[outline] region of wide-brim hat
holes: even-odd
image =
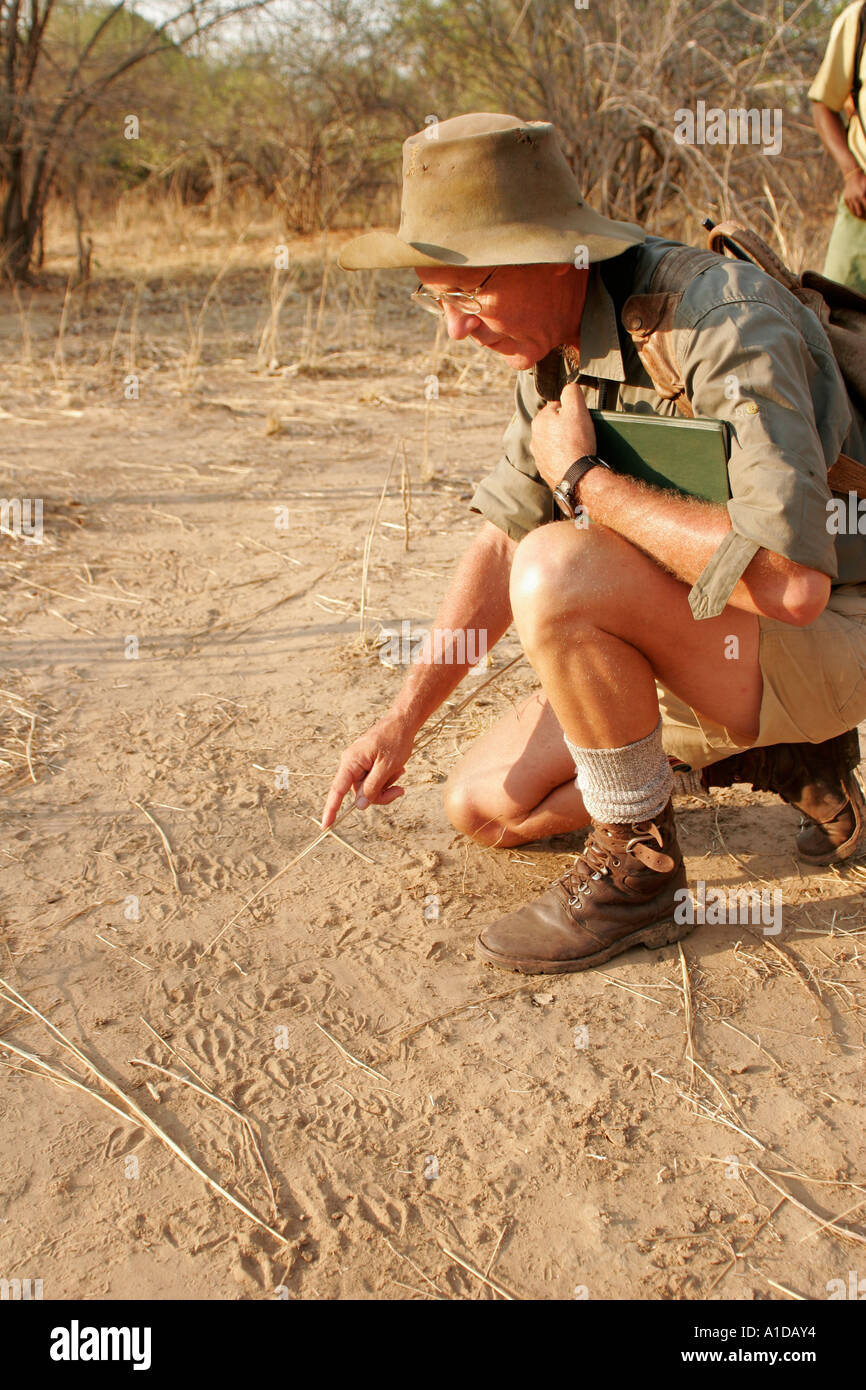
[[[429,124],[404,142],[401,217],[398,233],[375,230],[347,242],[339,256],[339,264],[346,270],[424,266],[483,266],[544,263],[590,264],[613,257],[645,239],[645,232],[634,224],[608,219],[587,206],[556,138],[554,125],[544,122],[524,122],[511,115],[476,113]]]

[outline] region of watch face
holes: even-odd
[[[563,511],[570,517],[574,517],[574,505],[571,498],[570,490],[561,482],[554,491],[554,496]]]

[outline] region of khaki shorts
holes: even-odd
[[[826,609],[810,626],[800,628],[761,616],[759,661],[764,681],[758,735],[752,744],[740,741],[724,728],[694,710],[657,682],[663,726],[663,744],[668,756],[696,770],[747,748],[781,743],[802,742],[818,743],[842,733],[866,720],[866,584],[834,587]]]

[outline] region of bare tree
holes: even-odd
[[[121,0],[90,15],[90,34],[66,53],[52,54],[51,72],[45,73],[45,57],[53,21],[63,11],[54,0],[0,0],[0,182],[3,186],[0,213],[0,255],[10,276],[19,281],[28,277],[47,202],[62,159],[83,119],[125,72],[163,52],[185,48],[225,21],[266,7],[270,0],[187,0],[156,24],[145,23]]]

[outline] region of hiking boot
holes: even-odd
[[[855,729],[819,744],[801,743],[754,748],[717,762],[702,770],[702,783],[705,788],[747,783],[754,789],[774,792],[801,813],[801,828],[795,840],[800,859],[817,866],[836,863],[866,851],[866,838],[863,833],[866,819],[866,805],[856,771],[860,758],[858,733]]]
[[[600,964],[638,944],[656,948],[683,938],[695,925],[672,921],[674,909],[685,897],[685,870],[677,840],[671,800],[654,820],[628,824],[591,824],[584,848],[569,872],[535,901],[487,926],[476,940],[476,955],[490,964],[521,973],[554,974],[581,971]]]

